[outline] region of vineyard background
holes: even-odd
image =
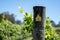
[[[13,20],[15,19],[13,15],[11,13],[11,15],[5,12],[3,13],[1,13],[0,16],[0,40],[32,40],[33,39],[32,35],[33,27],[33,22],[34,24],[33,19],[33,14],[29,13],[31,14],[27,13],[23,14],[24,16],[24,20],[22,24],[21,21],[17,20],[18,21]],[[56,27],[52,26],[51,20],[48,16],[46,19],[45,35],[45,40],[60,40],[60,27]],[[20,10],[21,13],[23,13],[23,10]]]

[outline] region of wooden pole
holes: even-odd
[[[34,13],[34,22],[33,35],[33,40],[45,40],[45,7],[41,6],[35,6],[33,7]]]

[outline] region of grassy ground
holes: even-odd
[[[60,29],[60,27],[53,27],[57,30],[58,29]]]
[[[59,34],[60,34],[60,27],[54,27],[55,31]]]
[[[60,37],[60,31],[60,27],[54,27],[55,31],[59,34]],[[59,36],[58,40],[60,40],[60,38]]]

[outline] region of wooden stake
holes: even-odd
[[[45,18],[46,20],[45,15],[45,7],[41,6],[35,6],[33,7],[34,13],[34,22],[33,35],[33,40],[45,40]]]

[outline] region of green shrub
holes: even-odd
[[[51,23],[51,21],[48,17],[46,20],[45,33],[45,40],[59,40],[59,34],[56,33],[54,28]],[[31,36],[28,36],[32,38],[32,36],[33,24],[32,14],[30,14],[26,13],[24,16],[24,21],[23,30],[25,31],[26,30],[25,34],[30,33],[31,33]],[[27,37],[26,35],[25,37]],[[31,40],[32,40],[32,39],[31,38]]]
[[[21,32],[20,30],[20,26],[16,24],[13,24],[7,20],[6,20],[0,23],[0,40],[15,40],[20,39],[20,33],[21,35],[20,31]]]

